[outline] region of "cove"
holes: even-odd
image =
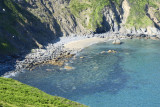
[[[46,65],[38,67],[32,71],[26,71],[17,75],[11,78],[21,81],[26,84],[36,87],[49,94],[63,97],[92,107],[159,107],[160,103],[159,101],[160,97],[160,42],[155,40],[134,39],[130,40],[122,40],[123,44],[119,45],[113,45],[111,42],[95,44],[86,48],[75,57],[70,59],[65,65],[73,68],[71,69],[64,69],[64,66],[60,67],[55,66],[51,65]],[[113,50],[118,51],[115,53],[107,53],[108,50]],[[105,54],[100,52],[105,51]]]

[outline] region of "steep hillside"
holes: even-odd
[[[76,34],[80,35],[84,35],[92,33],[102,33],[110,31],[117,32],[137,34],[141,34],[142,33],[146,34],[155,35],[159,33],[160,25],[160,0],[0,0],[0,50],[0,54],[9,53],[13,53],[26,49],[30,50],[32,48],[37,47],[41,48],[45,44],[50,42],[56,38],[63,36],[76,35]]]
[[[4,78],[0,77],[0,107],[26,107],[30,106],[35,107],[87,107],[85,106],[80,104],[66,99],[64,98],[53,96],[47,94],[43,92],[38,89],[21,83],[15,80],[7,78]]]
[[[50,29],[49,24],[45,23],[44,23],[39,19],[28,11],[23,7],[11,0],[0,0],[0,54],[11,53],[11,54],[17,52],[21,50],[30,49],[36,47],[42,47],[41,44],[43,45],[46,43],[50,42],[56,38],[56,37],[61,36],[61,32],[56,20],[52,19],[52,20],[50,23],[54,26],[54,30]]]
[[[150,27],[157,27],[159,30],[160,26],[157,26],[160,20],[159,20],[156,18],[159,18],[159,16],[155,14],[160,14],[160,10],[159,12],[160,6],[160,1],[158,0],[137,0],[135,3],[135,0],[128,0],[129,2],[130,8],[131,6],[130,13],[130,14],[127,20],[126,26],[129,27],[135,27],[137,29]],[[158,20],[155,23],[154,18],[157,19]],[[153,15],[153,17],[149,17],[151,16],[152,13]],[[153,8],[153,10],[150,10],[150,8]]]

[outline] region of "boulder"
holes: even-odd
[[[111,43],[114,44],[121,44],[121,43],[120,39],[116,39]]]
[[[108,50],[107,53],[112,53],[112,50]]]

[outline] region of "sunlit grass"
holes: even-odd
[[[35,107],[85,107],[85,106],[75,102],[71,101],[67,99],[55,96],[52,96],[45,93],[36,88],[29,86],[15,80],[7,78],[4,78],[0,77],[0,107],[26,107],[30,106]]]

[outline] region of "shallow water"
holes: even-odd
[[[67,70],[62,67],[58,67],[50,65],[43,66],[39,67],[32,71],[27,71],[16,76],[11,78],[17,79],[22,82],[38,88],[49,94],[54,95],[61,96],[80,103],[93,107],[159,107],[160,103],[159,98],[160,100],[160,42],[151,40],[142,40],[135,39],[133,40],[123,40],[124,43],[121,45],[112,45],[110,42],[93,45],[83,50],[76,58],[73,58],[66,64],[74,68],[71,70]],[[117,53],[105,53],[101,54],[102,51],[106,51],[111,50],[117,50]],[[83,56],[85,58],[79,58]]]

